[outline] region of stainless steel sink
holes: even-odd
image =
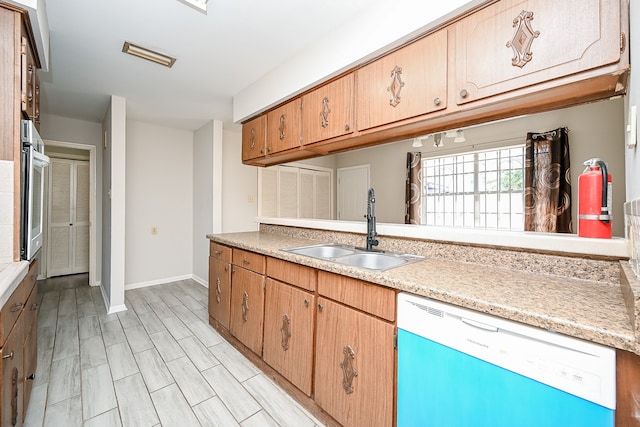
[[[347,247],[337,244],[324,244],[309,246],[292,248],[282,249],[288,252],[311,257],[325,259],[330,258],[334,258],[352,254],[356,252],[356,249]]]
[[[334,262],[339,264],[346,265],[378,271],[383,271],[423,259],[425,257],[408,254],[400,254],[380,251],[370,252],[363,249],[348,246],[335,243],[323,244],[281,249],[287,252],[321,259]]]

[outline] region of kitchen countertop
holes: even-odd
[[[24,261],[1,265],[0,266],[0,308],[4,305],[17,287],[28,272],[29,262]]]
[[[260,232],[247,232],[206,235],[212,241],[232,246],[319,269],[351,277],[501,317],[612,347],[639,353],[633,325],[619,284],[529,272],[499,267],[495,265],[484,265],[432,258],[380,272],[338,264],[333,262],[285,252],[280,249],[330,242],[294,237],[284,234]]]

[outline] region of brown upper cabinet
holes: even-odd
[[[244,124],[242,130],[242,158],[243,162],[262,157],[264,157],[266,148],[266,127],[267,119],[266,115],[261,115]]]
[[[267,151],[262,160],[243,160],[247,164],[271,165],[318,155],[334,153],[492,121],[520,115],[537,113],[604,99],[625,94],[630,70],[628,42],[629,20],[629,0],[502,0],[488,3],[364,65],[355,67],[340,78],[302,93],[303,104],[302,121],[295,122],[299,97],[267,113]],[[286,143],[279,140],[292,135],[302,135],[302,146],[296,138]],[[284,122],[285,136],[278,133]],[[349,90],[353,75],[354,90]],[[248,127],[254,120],[243,124]]]
[[[352,133],[354,129],[354,75],[351,73],[318,88],[302,96],[302,143],[305,145]]]
[[[455,58],[455,89],[456,103],[460,105],[506,92],[618,62],[625,44],[626,35],[621,34],[621,20],[619,1],[581,0],[547,1],[543,0],[504,0],[495,3],[457,22],[452,29],[455,34],[455,48],[452,52]]]
[[[356,71],[357,87],[357,119],[358,131],[445,109],[447,105],[447,30],[445,29],[420,39],[371,63]]]
[[[267,113],[267,128],[266,153],[269,155],[300,147],[301,143],[301,101],[299,97]]]

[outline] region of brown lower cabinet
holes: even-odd
[[[0,372],[0,426],[23,426],[37,363],[37,316],[38,312],[36,278],[37,271],[36,262],[32,262],[27,275],[18,286],[0,311],[0,354],[2,365]]]
[[[312,392],[313,346],[314,318],[315,296],[311,293],[287,284],[268,278],[266,282],[266,293],[263,359],[309,397]]]
[[[344,426],[392,426],[394,406],[394,363],[395,359],[394,340],[394,325],[324,298],[318,298],[317,315],[315,374],[315,399],[318,404]]]
[[[231,333],[241,342],[258,355],[262,355],[264,311],[264,275],[255,272],[233,264],[232,269],[232,285],[231,294],[230,329]]]
[[[209,257],[209,287],[208,304],[209,314],[227,329],[229,329],[231,293],[231,263],[214,257]]]

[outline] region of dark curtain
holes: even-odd
[[[568,131],[566,127],[547,132],[539,133],[527,132],[525,163],[525,231],[532,231],[566,233],[572,232],[571,213],[571,188]]]
[[[405,209],[405,224],[421,224],[421,190],[422,186],[421,167],[421,152],[407,152],[406,171]]]

